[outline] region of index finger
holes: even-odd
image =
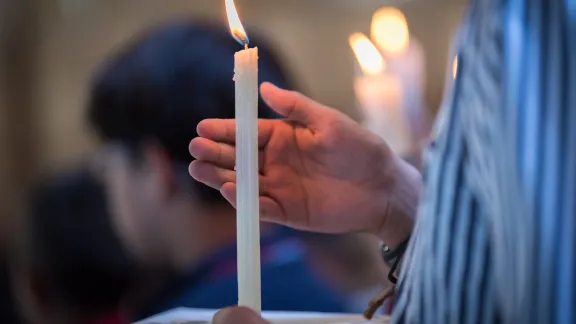
[[[236,134],[235,135],[236,129],[235,119],[207,119],[200,122],[197,127],[197,131],[198,135],[216,142],[235,144]],[[258,119],[258,146],[261,147],[265,146],[268,142],[271,136],[273,130],[274,124],[277,120]]]

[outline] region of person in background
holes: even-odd
[[[123,246],[117,234],[107,201],[103,183],[87,168],[82,167],[46,178],[33,190],[29,204],[29,209],[18,233],[10,262],[10,267],[15,293],[24,318],[32,324],[127,324],[129,307],[124,304],[136,284],[135,280],[139,277],[136,263]]]
[[[189,139],[197,136],[195,126],[205,118],[233,118],[235,106],[233,55],[241,48],[225,29],[208,23],[178,20],[153,30],[106,61],[95,75],[89,99],[88,120],[104,145],[98,160],[102,163],[114,211],[125,241],[139,259],[148,264],[166,264],[172,267],[174,276],[156,296],[140,307],[137,319],[176,307],[219,308],[237,304],[236,248],[235,211],[219,193],[189,177],[187,171],[191,158],[188,152]],[[273,225],[263,225],[262,230],[262,307],[266,310],[285,310],[339,312],[345,310],[343,300],[328,287],[322,284],[307,266],[303,256],[301,243],[292,232]],[[259,81],[271,81],[291,89],[292,84],[266,43],[254,35],[250,42],[259,48]],[[278,118],[260,99],[258,115],[262,118]]]

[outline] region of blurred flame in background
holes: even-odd
[[[371,28],[371,37],[380,49],[390,55],[395,56],[402,54],[407,50],[409,44],[410,38],[408,26],[405,16],[399,9],[392,7],[383,7],[375,12],[372,19]]]
[[[349,36],[349,42],[352,49],[357,59],[364,74],[369,75],[373,75],[381,73],[385,68],[385,62],[382,56],[376,46],[372,43],[368,37],[361,33],[354,33]]]
[[[452,72],[453,78],[456,78],[457,73],[458,69],[458,56],[455,56],[453,60],[452,67]]]

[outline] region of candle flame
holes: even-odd
[[[363,72],[368,75],[378,74],[384,70],[385,66],[385,62],[380,53],[376,47],[364,34],[360,33],[355,33],[349,36],[349,41],[350,45],[361,67]]]
[[[458,56],[456,56],[453,61],[452,68],[453,79],[454,77],[455,79],[457,74],[458,68]]]
[[[382,55],[366,35],[359,33],[353,33],[348,39],[356,57],[364,74],[377,74],[383,71],[386,66],[386,63],[382,57]]]
[[[230,28],[231,33],[235,40],[241,44],[247,46],[249,43],[249,39],[241,22],[235,5],[234,0],[225,0],[225,5],[228,21]]]
[[[405,16],[399,9],[391,7],[383,7],[374,13],[371,26],[371,35],[378,47],[385,52],[394,56],[400,55],[406,51],[409,45],[409,40],[410,38],[408,26]]]

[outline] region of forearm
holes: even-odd
[[[414,226],[421,193],[423,184],[421,174],[417,169],[400,159],[396,157],[395,166],[391,175],[392,184],[385,195],[382,195],[382,207],[383,211],[382,220],[375,234],[382,239],[384,243],[393,249],[407,239],[412,232]]]

